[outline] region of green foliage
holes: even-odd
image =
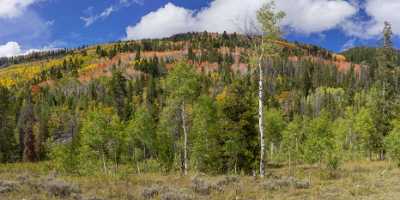
[[[266,140],[278,146],[281,142],[282,138],[282,133],[286,126],[286,121],[285,123],[284,117],[281,111],[279,110],[274,109],[270,109],[265,112],[264,120],[265,122],[265,128]]]
[[[193,66],[183,63],[179,63],[170,71],[165,81],[166,83],[166,89],[170,97],[173,98],[179,102],[182,102],[186,100],[191,101],[197,94],[200,86],[199,83],[199,79],[197,74]]]
[[[393,129],[387,137],[386,135],[385,142],[385,146],[391,158],[395,161],[398,166],[400,166],[400,120],[398,119],[397,119],[393,121]]]
[[[155,124],[152,116],[146,106],[141,106],[136,111],[133,119],[129,121],[127,126],[125,130],[126,140],[127,145],[128,143],[128,152],[131,152],[128,158],[135,161],[139,161],[150,158],[154,156],[156,151],[156,143],[155,136],[156,138],[155,128]],[[142,154],[136,153],[138,149],[142,151]]]
[[[256,166],[259,151],[258,142],[258,133],[256,129],[256,117],[255,113],[256,105],[254,101],[253,94],[244,84],[245,80],[235,80],[231,86],[226,88],[217,96],[218,120],[221,139],[220,143],[223,149],[223,158],[222,162],[227,163],[224,171],[230,171],[237,172],[241,170],[245,172],[250,173]]]
[[[218,143],[220,140],[218,133],[218,123],[217,110],[214,100],[207,96],[201,96],[197,101],[194,106],[193,111],[193,125],[192,129],[193,135],[192,137],[193,141],[192,156],[194,165],[195,165],[197,170],[204,172],[220,172],[223,163],[219,160],[219,156],[222,150]]]
[[[355,117],[354,122],[355,120],[354,130],[357,135],[360,139],[364,150],[370,153],[379,149],[381,139],[380,136],[375,127],[374,121],[372,117],[372,114],[370,110],[366,108],[362,108],[357,114]]]
[[[119,117],[123,120],[127,120],[129,116],[130,112],[128,105],[126,101],[127,91],[126,87],[127,85],[127,81],[126,79],[120,71],[114,70],[112,76],[112,78],[110,82],[110,92],[113,98],[114,104],[114,106],[117,111]]]
[[[331,128],[331,124],[330,117],[326,112],[322,112],[319,116],[314,119],[308,121],[305,128],[306,136],[306,140],[304,143],[304,155],[306,160],[310,163],[315,163],[319,162],[320,164],[325,161],[329,160],[332,154],[335,154],[336,147],[333,133]]]
[[[88,113],[82,124],[82,128],[80,134],[80,144],[79,153],[80,173],[90,173],[99,170],[103,170],[104,173],[109,173],[113,169],[115,170],[118,165],[121,161],[121,155],[123,148],[125,135],[123,129],[120,119],[110,109],[96,108],[95,110]]]

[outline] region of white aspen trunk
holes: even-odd
[[[107,173],[108,170],[107,169],[105,157],[104,153],[102,153],[102,158],[104,173],[106,173],[107,175],[108,171]]]
[[[270,158],[268,159],[273,160],[274,153],[275,147],[273,142],[270,142]]]
[[[289,150],[289,176],[292,176],[293,175],[292,172],[291,158],[291,150]]]
[[[264,178],[265,172],[265,158],[264,160],[265,154],[264,156],[265,151],[264,132],[264,124],[263,119],[264,121],[263,110],[263,94],[264,90],[263,83],[263,72],[262,65],[263,55],[263,51],[260,56],[258,61],[259,75],[259,92],[258,96],[259,104],[258,116],[259,120],[260,143],[260,177]],[[262,40],[261,45],[263,45],[263,41]]]
[[[187,151],[188,136],[186,124],[185,108],[185,104],[183,101],[182,106],[181,112],[182,122],[182,126],[184,134],[184,175],[187,175],[188,168]]]

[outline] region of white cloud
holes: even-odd
[[[353,16],[357,13],[358,9],[353,5],[346,1],[318,0],[299,0],[295,1],[291,0],[282,0],[277,2],[277,6],[280,10],[284,11],[288,14],[282,23],[292,28],[297,32],[304,33],[316,33],[328,30],[335,28],[346,20]]]
[[[365,2],[354,0],[352,1],[357,1],[355,4],[364,12],[367,17],[359,17],[361,16],[354,17],[350,20],[348,20],[341,25],[342,29],[347,35],[355,37],[362,39],[373,39],[380,35],[381,35],[385,21],[391,22],[394,34],[398,35],[400,36],[400,0],[366,0]]]
[[[93,10],[93,8],[92,6],[88,8],[85,12],[86,12],[88,16],[84,16],[80,17],[81,20],[85,22],[84,23],[86,27],[90,26],[99,20],[103,20],[109,17],[112,13],[116,12],[125,7],[128,7],[134,4],[144,5],[143,4],[143,0],[121,0],[116,4],[112,5],[107,8],[100,13],[95,15],[92,14]]]
[[[221,32],[225,31],[232,32],[243,32],[247,30],[248,25],[256,21],[256,12],[267,0],[214,0],[209,6],[199,10],[191,10],[176,6],[170,3],[156,11],[150,13],[143,17],[136,25],[127,27],[126,32],[127,34],[126,39],[133,39],[152,38],[167,37],[178,33],[194,31],[200,31]],[[322,32],[336,27],[349,18],[357,13],[357,7],[351,3],[346,1],[328,0],[278,0],[277,3],[277,9],[285,12],[287,16],[282,24],[289,27],[294,31],[305,34]]]
[[[184,8],[178,7],[171,3],[168,3],[165,7],[161,8],[155,12],[152,12],[142,18],[140,22],[136,26],[127,28],[127,39],[146,38],[158,38],[172,35],[177,33],[186,32],[192,31],[195,27],[196,20],[193,17],[193,12]]]
[[[110,6],[101,13],[97,15],[93,15],[86,17],[80,17],[80,19],[84,21],[86,27],[90,26],[91,25],[95,22],[100,19],[104,19],[110,16],[115,10],[113,7],[114,6]]]
[[[0,18],[12,18],[20,16],[26,9],[28,7],[34,3],[40,1],[38,0],[0,0]]]
[[[9,42],[3,45],[0,45],[0,57],[10,57],[18,55],[22,54],[21,53],[21,48],[18,43],[14,42]]]
[[[36,52],[51,51],[59,49],[60,48],[56,48],[51,44],[42,48],[29,49],[23,50],[23,49],[20,44],[16,43],[18,42],[10,41],[3,45],[0,45],[0,58],[3,57],[11,57],[16,56],[27,55]]]
[[[365,11],[368,15],[372,17],[372,20],[367,28],[367,34],[372,35],[376,35],[380,34],[383,28],[384,21],[388,21],[392,23],[393,32],[396,34],[400,35],[400,1],[398,0],[385,0],[384,2],[381,0],[368,0],[365,5]]]
[[[350,49],[356,46],[356,44],[357,40],[355,38],[351,38],[353,39],[350,39],[343,44],[341,51],[345,51]]]

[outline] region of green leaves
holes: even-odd
[[[393,129],[385,139],[385,146],[391,158],[395,161],[398,166],[400,166],[400,119],[397,119],[392,122],[393,128]]]
[[[200,88],[199,79],[194,67],[190,65],[184,63],[180,63],[175,65],[168,75],[166,79],[166,89],[169,95],[173,98],[181,102],[185,100],[193,100],[197,95]]]
[[[95,169],[99,170],[102,168],[106,174],[110,169],[109,164],[113,165],[117,165],[119,164],[124,142],[125,134],[124,136],[123,126],[117,115],[114,114],[111,109],[101,108],[96,108],[96,110],[89,112],[83,122],[81,131],[79,159],[84,173],[89,173]]]
[[[326,159],[329,154],[333,153],[335,146],[334,136],[331,127],[331,123],[329,115],[324,111],[320,116],[314,119],[310,120],[305,128],[306,136],[306,140],[304,144],[304,151],[305,149],[304,155],[306,160],[311,163],[322,162]]]

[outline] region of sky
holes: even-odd
[[[221,32],[225,31],[229,32],[248,33],[257,28],[256,12],[262,5],[271,0],[0,0],[0,57],[7,57],[26,54],[35,51],[41,51],[62,48],[72,48],[84,45],[103,43],[120,40],[168,37],[178,33],[198,31]],[[389,21],[392,25],[395,45],[400,45],[400,0],[275,0],[276,10],[283,11],[287,14],[280,24],[284,32],[284,38],[291,41],[315,44],[336,52],[342,51],[355,46],[376,46],[380,44],[384,21]]]

